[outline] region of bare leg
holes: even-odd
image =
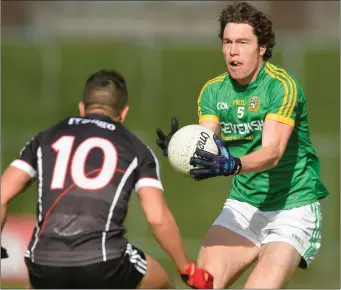
[[[198,266],[206,269],[214,276],[214,288],[224,288],[229,286],[257,259],[260,250],[257,246],[247,239],[236,233],[222,226],[214,225],[209,231],[203,246],[200,251],[198,262]]]
[[[245,284],[245,288],[276,288],[276,289],[284,287],[288,282],[290,278],[293,273],[297,268],[301,259],[301,256],[293,246],[287,243],[283,242],[273,242],[262,246],[260,256],[256,266]]]
[[[146,254],[147,267],[147,271],[145,275],[139,285],[138,288],[143,289],[175,289],[174,285],[171,281],[168,274],[160,264],[150,256]]]

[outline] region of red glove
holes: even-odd
[[[190,262],[184,272],[180,273],[182,280],[189,286],[194,289],[213,289],[213,277],[207,270],[200,268],[196,267],[196,265],[192,262]]]

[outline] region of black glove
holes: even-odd
[[[171,130],[169,134],[167,135],[165,135],[161,129],[157,128],[156,131],[158,138],[156,141],[157,145],[163,150],[163,154],[164,156],[168,156],[168,146],[170,141],[172,137],[179,128],[178,123],[178,119],[177,121],[176,117],[172,117],[171,126]]]
[[[2,247],[1,248],[1,259],[5,259],[9,257],[6,249]]]

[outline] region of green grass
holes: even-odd
[[[150,48],[140,45],[129,45],[123,42],[111,43],[60,43],[61,63],[60,74],[53,76],[43,75],[42,68],[41,47],[16,44],[11,45],[2,42],[2,166],[3,170],[17,156],[21,147],[34,134],[68,115],[77,115],[77,104],[80,99],[85,79],[92,73],[100,68],[113,68],[123,73],[128,81],[131,109],[126,123],[135,133],[152,146],[160,160],[166,199],[174,214],[184,238],[191,259],[195,260],[202,241],[208,229],[220,211],[230,188],[230,178],[219,178],[198,183],[182,177],[171,169],[167,160],[163,158],[155,143],[155,127],[161,127],[168,130],[171,117],[176,114],[181,126],[197,122],[196,101],[202,86],[207,80],[223,72],[224,66],[219,47],[180,45]],[[324,149],[321,147],[316,150],[321,157],[322,177],[332,195],[322,202],[323,222],[323,242],[321,250],[309,271],[297,270],[290,284],[289,288],[340,288],[340,214],[339,155],[329,157],[324,154]],[[339,140],[339,98],[340,94],[339,50],[332,50],[305,53],[304,58],[304,80],[309,112],[310,129],[316,144],[322,141]],[[174,279],[177,287],[184,287],[177,274],[174,266],[166,255],[152,238],[135,195],[133,195],[126,224],[129,238],[148,253],[158,258]],[[35,213],[36,192],[34,186],[10,204],[9,212]],[[281,64],[281,53],[275,53],[272,63]],[[245,279],[245,275],[233,285],[241,288]],[[43,91],[44,78],[52,84]],[[339,141],[333,147],[338,153]],[[326,139],[320,140],[321,133]],[[4,289],[11,285],[3,284]],[[300,80],[303,76],[295,76]]]

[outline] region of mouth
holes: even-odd
[[[241,62],[235,61],[231,61],[230,63],[229,61],[229,66],[235,69],[240,68],[243,64]]]

